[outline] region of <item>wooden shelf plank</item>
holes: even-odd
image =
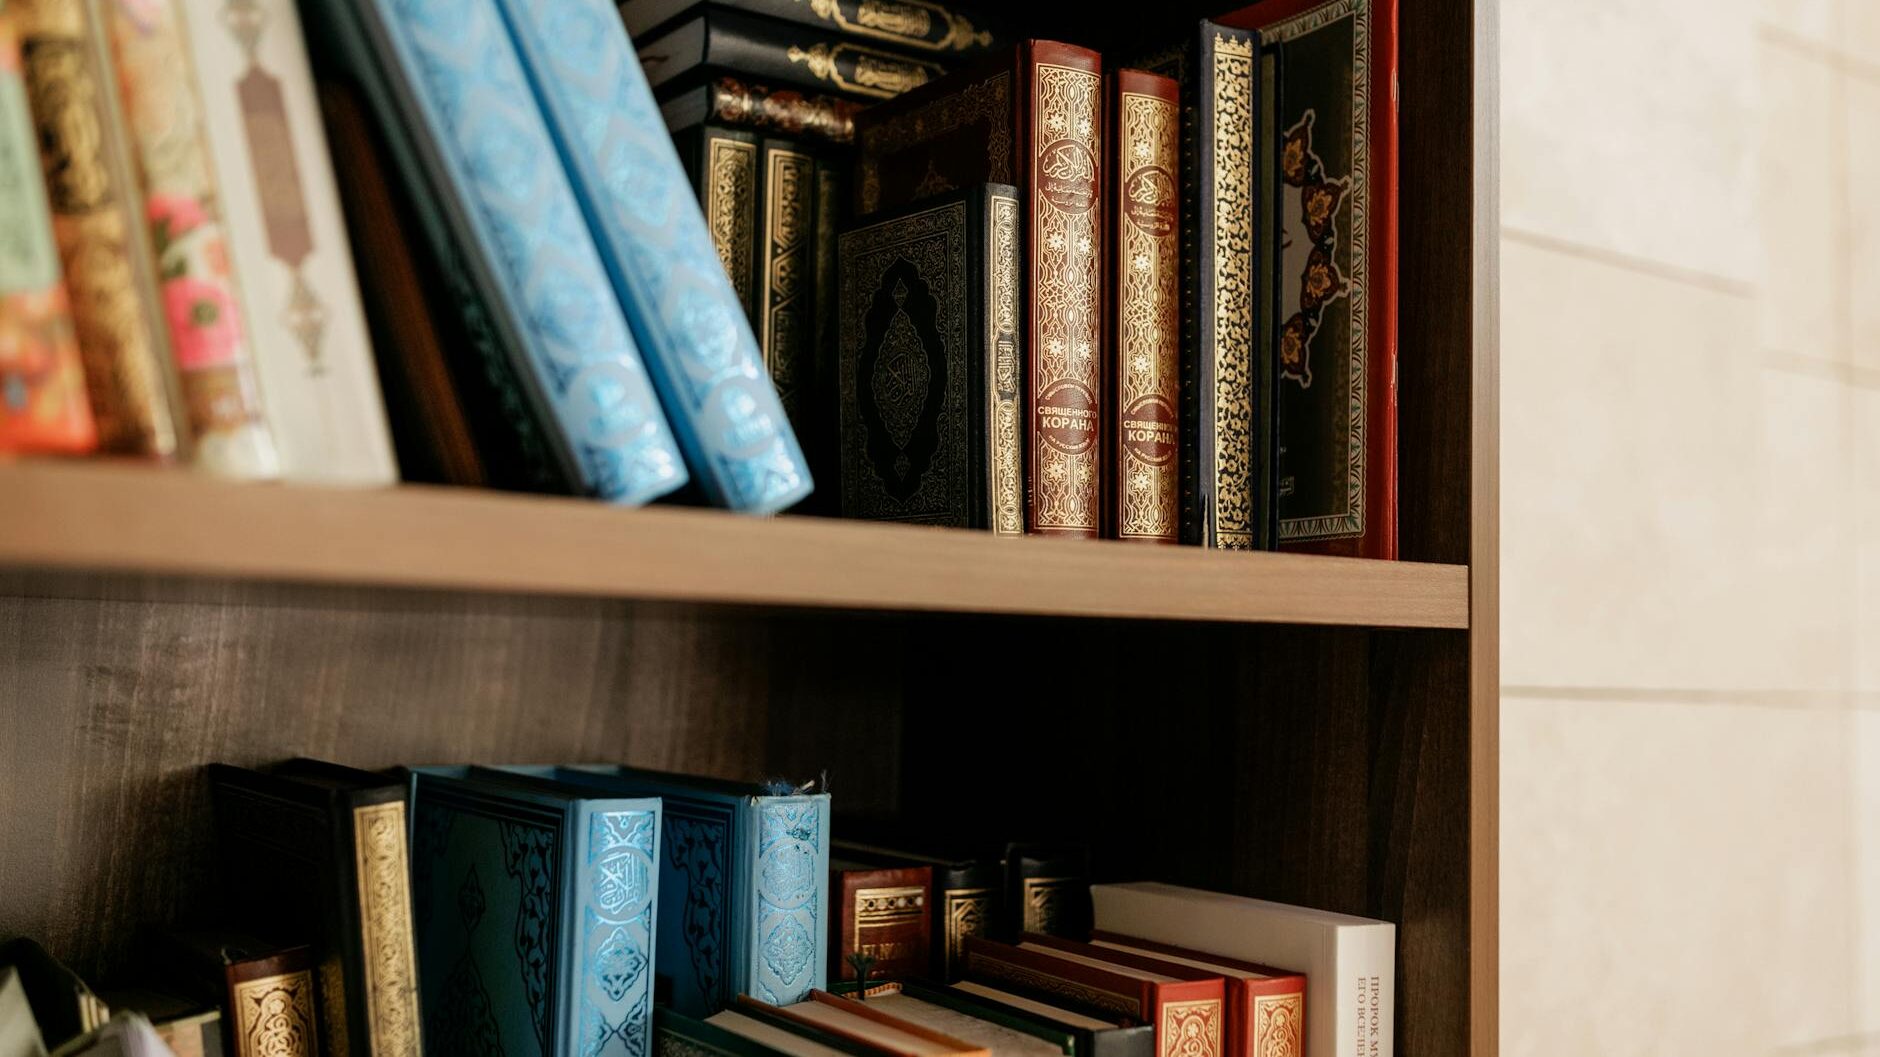
[[[512,594],[851,609],[1466,629],[1469,611],[1467,567],[1040,539],[998,540],[979,533],[799,517],[755,519],[691,509],[620,510],[591,501],[422,486],[370,489],[223,482],[176,470],[118,464],[29,461],[0,465],[0,567],[12,571],[125,574]]]

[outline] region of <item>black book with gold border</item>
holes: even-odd
[[[868,102],[885,100],[944,76],[948,68],[933,56],[919,57],[810,27],[749,15],[712,5],[702,5],[696,15],[646,39],[636,39],[640,61],[657,98],[664,100],[723,73],[762,83],[793,86]]]

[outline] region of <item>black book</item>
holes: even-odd
[[[1093,927],[1089,849],[1083,845],[1028,843],[1008,844],[1005,854],[1006,907],[1008,915],[1006,937],[1014,941],[1025,933],[1036,933],[1087,942]]]
[[[930,53],[939,58],[976,56],[1000,49],[1010,39],[1004,23],[993,16],[964,10],[958,5],[927,0],[825,0],[813,3],[802,0],[623,0],[618,9],[628,32],[636,39],[656,33],[670,23],[709,5],[794,22],[910,53]]]
[[[750,81],[794,86],[870,102],[888,99],[945,75],[948,67],[931,57],[917,57],[798,24],[743,14],[728,8],[705,4],[693,16],[648,39],[636,40],[641,64],[658,97],[664,100],[724,72]]]
[[[837,399],[839,403],[842,512],[844,516],[985,529],[1012,536],[1023,534],[1022,411],[1018,385],[1025,351],[1020,347],[1020,207],[1017,191],[1008,185],[986,184],[941,195],[886,215],[866,219],[839,236]]]
[[[932,870],[932,975],[935,980],[949,982],[959,979],[963,972],[963,944],[968,936],[992,936],[1003,917],[1004,862],[997,856],[950,855],[886,848],[864,843],[838,840],[832,842],[832,849],[840,853],[863,856],[880,863],[926,866]]]
[[[417,1057],[421,1050],[407,846],[407,787],[382,775],[315,761],[297,760],[265,772],[219,764],[209,765],[228,920],[264,939],[285,944],[311,940],[318,965],[323,1037],[346,1042],[344,1051],[358,1057]]]
[[[716,250],[748,317],[756,321],[759,285],[758,254],[759,207],[762,191],[761,138],[749,132],[707,123],[674,136],[680,158],[697,192]]]
[[[1182,488],[1181,540],[1185,543],[1232,549],[1272,549],[1276,536],[1273,328],[1269,324],[1276,297],[1271,239],[1275,203],[1262,175],[1260,149],[1273,138],[1259,133],[1272,123],[1261,88],[1259,34],[1202,21],[1190,39],[1127,64],[1176,79],[1182,90],[1182,395],[1180,457]]]
[[[1026,1022],[1072,1041],[1069,1050],[1080,1057],[1152,1057],[1156,1052],[1155,1025],[1133,1024],[1108,1011],[1039,989],[1033,990],[1003,983],[968,980],[942,986],[920,988],[909,993],[915,997],[950,1006],[970,1015],[998,1023]]]

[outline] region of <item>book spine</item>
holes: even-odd
[[[715,10],[703,18],[704,43],[701,50],[683,55],[670,49],[689,33],[668,33],[645,43],[640,52],[655,86],[699,75],[705,70],[734,72],[755,81],[794,86],[870,103],[889,99],[946,75],[946,67],[930,58],[919,58],[802,26]]]
[[[585,801],[575,821],[572,859],[575,895],[563,930],[570,958],[564,969],[569,995],[561,1038],[580,1041],[579,1053],[593,1057],[639,1057],[653,1047],[653,978],[661,811],[656,800]]]
[[[419,1001],[408,860],[406,804],[400,788],[398,799],[344,806],[350,817],[340,820],[339,831],[346,834],[350,861],[344,862],[338,899],[352,912],[347,917],[349,955],[357,966],[353,996],[355,1028],[366,1043],[364,1052],[372,1057],[421,1057]]]
[[[434,138],[435,158],[474,247],[452,271],[487,279],[486,310],[500,314],[515,338],[518,374],[545,414],[579,488],[610,501],[635,505],[672,491],[687,482],[685,467],[543,119],[529,92],[526,75],[493,0],[423,5],[366,0],[378,21],[375,29],[412,98],[424,133]],[[508,188],[531,188],[528,199],[518,199]],[[443,20],[451,24],[448,35],[437,31]]]
[[[829,800],[827,795],[754,797],[744,804],[747,816],[737,862],[744,896],[740,910],[745,926],[739,933],[743,946],[736,958],[742,963],[743,993],[774,1005],[787,1005],[802,1000],[812,990],[827,989],[830,911]]]
[[[234,962],[226,966],[228,1031],[232,1057],[316,1057],[321,1053],[341,1052],[329,1038],[323,1048],[318,1025],[315,977],[305,947],[296,952],[255,960]]]
[[[727,5],[750,13],[820,27],[862,40],[876,41],[891,47],[962,58],[984,54],[1004,44],[1003,28],[989,24],[985,16],[931,0],[819,0],[813,4],[796,0],[733,0]],[[623,3],[619,10],[629,32],[636,35],[658,28],[656,23],[671,6],[641,1]]]
[[[863,104],[854,101],[826,95],[807,95],[799,91],[751,83],[724,76],[707,85],[707,119],[736,127],[816,138],[835,143],[849,143],[854,135],[854,117]]]
[[[1217,978],[1211,980],[1164,983],[1144,982],[1146,1012],[1154,1018],[1157,1057],[1223,1057],[1226,1038],[1226,1016],[1223,979]]]
[[[1197,120],[1198,213],[1197,342],[1193,347],[1201,412],[1197,423],[1197,543],[1211,547],[1248,550],[1255,545],[1254,499],[1249,471],[1254,430],[1252,394],[1261,381],[1253,377],[1255,232],[1253,150],[1255,40],[1253,34],[1203,23],[1195,72],[1199,88]]]
[[[832,485],[840,480],[840,411],[838,407],[840,348],[839,232],[845,220],[851,162],[844,151],[836,157],[826,153],[818,157],[815,176],[815,242],[813,250],[814,317],[808,390],[802,401],[806,409],[806,426],[799,432],[815,477]],[[839,506],[839,488],[828,486],[805,512],[835,513]]]
[[[1110,532],[1119,539],[1164,543],[1177,543],[1180,508],[1178,443],[1180,388],[1179,272],[1180,268],[1178,187],[1180,118],[1179,88],[1171,78],[1126,69],[1115,75],[1112,200],[1110,207],[1113,344],[1108,378],[1105,505],[1110,514]]]
[[[601,254],[693,474],[710,500],[719,505],[751,513],[775,513],[808,495],[813,483],[790,421],[801,421],[799,399],[806,383],[813,181],[807,154],[785,163],[772,151],[767,163],[785,172],[774,181],[788,203],[768,218],[766,246],[777,258],[766,271],[763,354],[743,318],[703,215],[688,202],[686,178],[618,17],[604,0],[502,0],[500,6],[524,58]],[[606,76],[593,75],[595,61],[605,64]],[[770,367],[769,383],[758,368],[761,361]],[[647,201],[667,204],[664,210],[647,209]]]
[[[168,457],[179,453],[187,439],[180,436],[168,346],[134,174],[125,152],[126,138],[106,39],[95,0],[16,0],[5,9],[20,35],[24,76],[38,141],[55,242],[64,273],[100,449],[108,454]]]
[[[264,404],[286,478],[364,484],[393,484],[397,471],[354,266],[299,18],[292,0],[248,0],[242,3],[186,5],[185,22],[201,90],[203,121],[219,191]]]
[[[1021,365],[1025,364],[1022,323],[1021,197],[1011,186],[993,186],[987,192],[984,224],[985,269],[984,320],[986,335],[984,374],[987,526],[995,536],[1016,537],[1025,533],[1024,444],[1025,430]],[[949,955],[949,966],[957,955]]]
[[[965,966],[965,947],[969,937],[991,937],[1000,917],[998,887],[992,884],[946,883],[936,876],[934,943],[934,971],[936,979],[949,983],[962,979]]]
[[[830,888],[837,904],[831,917],[837,937],[831,945],[831,978],[846,981],[858,980],[855,958],[867,959],[870,979],[905,979],[924,975],[930,963],[932,872],[927,866],[896,869],[850,869],[837,871]]]
[[[813,253],[816,248],[815,211],[816,196],[815,157],[793,141],[766,139],[762,146],[763,189],[760,223],[759,309],[757,327],[765,365],[789,421],[800,430],[806,425],[804,404],[813,375],[812,347],[816,315]]]
[[[696,137],[688,137],[690,168],[715,252],[749,321],[758,319],[759,257],[757,246],[761,168],[759,164],[759,141],[751,134],[707,125],[698,130]]]
[[[0,452],[79,454],[96,448],[97,434],[86,395],[84,368],[54,241],[25,86],[19,37],[13,20],[0,13],[0,229],[10,234],[0,242],[0,429]]]
[[[1035,42],[1026,63],[1027,126],[1018,141],[1025,146],[1032,193],[1026,243],[1029,250],[1029,401],[1030,405],[1028,529],[1032,534],[1093,538],[1100,533],[1101,430],[1104,231],[1102,222],[1103,92],[1100,56],[1084,48]]]
[[[252,347],[231,271],[228,242],[203,130],[202,112],[177,4],[169,0],[104,0],[130,148],[136,159],[173,360],[188,413],[196,465],[210,473],[237,478],[268,479],[280,476],[279,459],[260,399]]]
[[[1234,1014],[1229,1017],[1231,1057],[1277,1057],[1281,1055],[1302,1054],[1305,1050],[1305,998],[1303,977],[1287,977],[1277,980],[1256,982],[1245,979],[1229,979],[1230,996],[1236,1004]]]
[[[1395,931],[1387,927],[1340,927],[1333,939],[1337,970],[1331,987],[1308,994],[1308,1017],[1328,1016],[1336,1019],[1333,1028],[1337,1041],[1330,1051],[1341,1057],[1394,1057],[1395,962]],[[1308,1025],[1314,1051],[1322,1052],[1323,1041],[1316,1022]],[[1332,992],[1331,1009],[1316,1009],[1317,1000],[1327,989]]]

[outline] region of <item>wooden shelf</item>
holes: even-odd
[[[1467,567],[1036,539],[998,540],[979,533],[796,517],[757,519],[686,509],[623,510],[588,501],[419,486],[367,489],[222,482],[171,469],[87,463],[23,462],[0,467],[0,566],[12,571],[195,577],[230,580],[796,607],[1461,629],[1469,626]]]

